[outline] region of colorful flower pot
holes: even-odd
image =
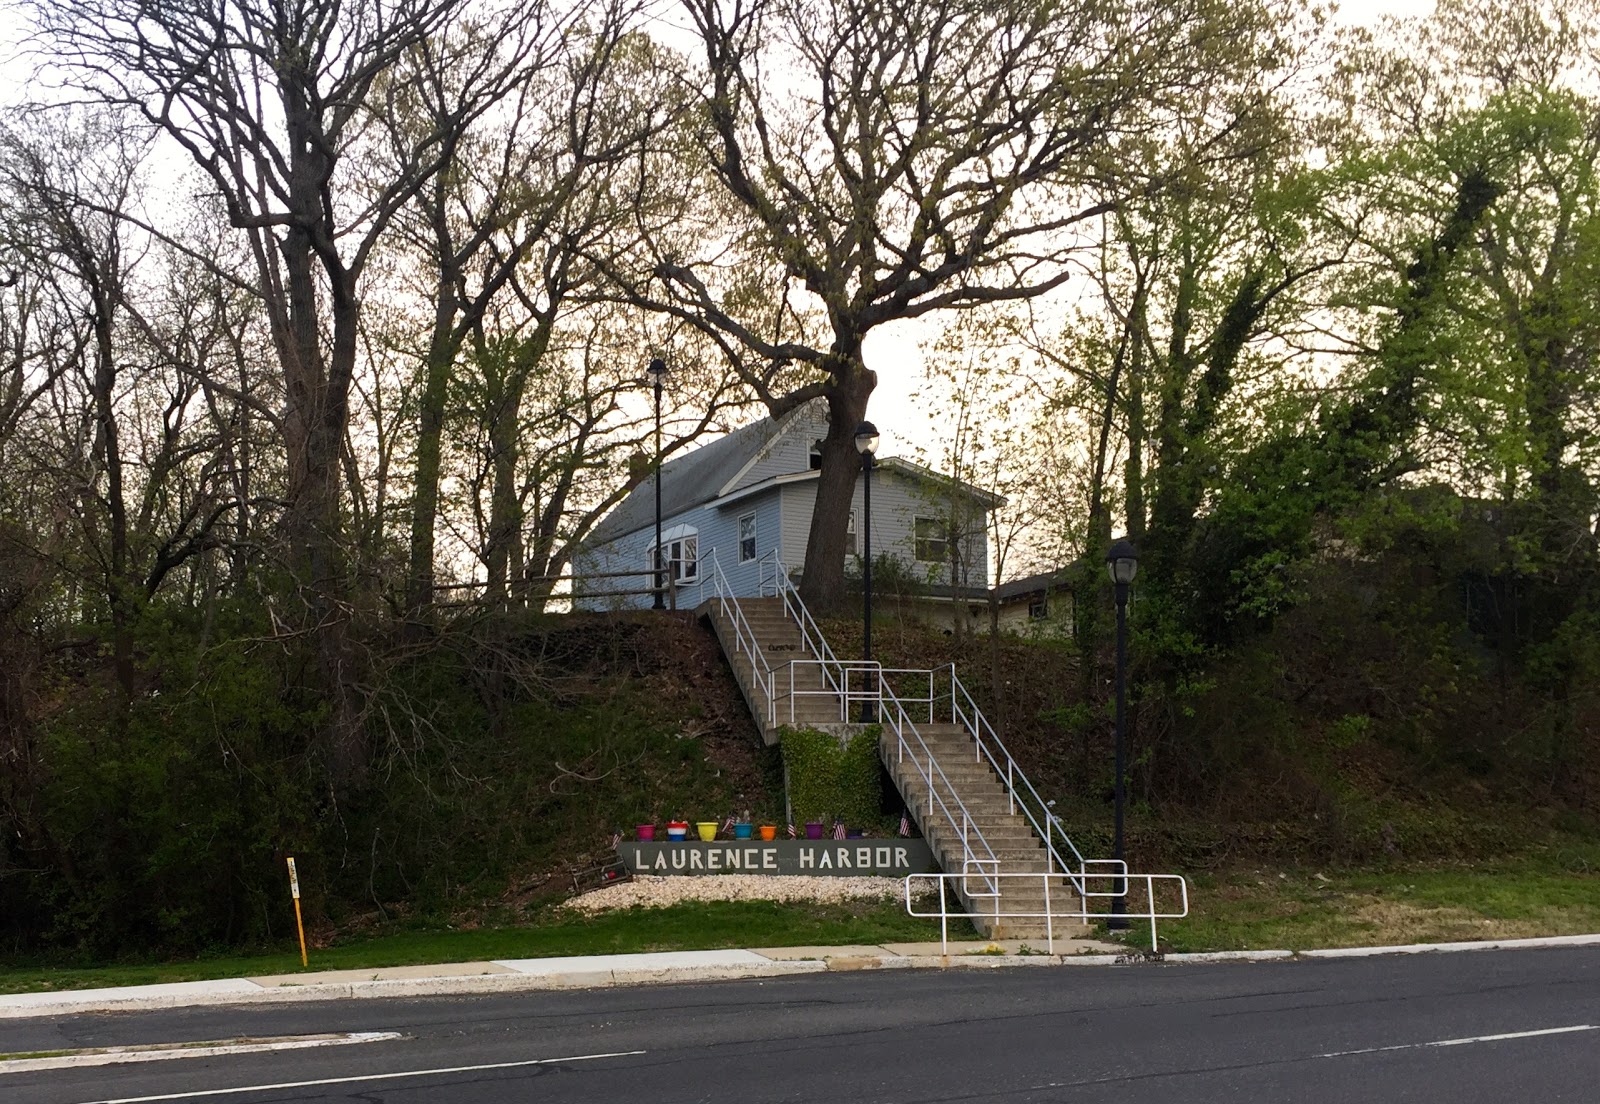
[[[714,841],[718,826],[717,822],[697,822],[696,826],[699,837],[702,841]]]
[[[734,823],[734,835],[735,839],[744,840],[752,839],[752,825],[747,822]]]
[[[668,839],[675,841],[682,841],[687,839],[688,826],[688,822],[669,822],[667,826],[668,830]]]
[[[805,826],[805,838],[815,840],[824,838],[824,825],[820,822],[808,822]]]
[[[655,824],[641,824],[636,827],[636,839],[640,841],[653,841],[655,838]]]
[[[776,826],[772,825],[764,825],[759,828],[760,834],[760,838],[764,841],[773,841],[776,837]]]

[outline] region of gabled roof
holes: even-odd
[[[727,497],[743,497],[785,483],[817,478],[817,471],[807,470],[773,476],[734,491],[739,481],[776,444],[793,419],[806,409],[801,406],[776,419],[762,418],[661,465],[662,519],[668,519],[693,508]],[[655,516],[655,478],[645,478],[594,529],[584,542],[593,547],[653,525]],[[889,456],[878,460],[877,467],[897,470],[913,478],[935,481],[969,495],[988,510],[1004,503],[1004,498],[903,459]]]
[[[661,466],[662,516],[667,518],[717,498],[731,482],[744,472],[779,435],[797,410],[776,419],[768,417],[739,428],[720,438],[668,461]],[[654,524],[654,476],[644,480],[595,526],[585,543],[592,545],[603,543]]]
[[[1012,580],[996,587],[995,595],[998,600],[1005,601],[1027,595],[1052,592],[1070,588],[1071,584],[1070,573],[1075,565],[1068,565],[1047,571]]]

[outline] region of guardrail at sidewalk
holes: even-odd
[[[1187,883],[1181,875],[1155,874],[1129,874],[1124,871],[1084,874],[1083,879],[1111,879],[1112,888],[1104,891],[1086,889],[1080,894],[1076,887],[1064,896],[1069,900],[1076,897],[1080,907],[1071,910],[1052,907],[1051,879],[1069,880],[1062,875],[1045,872],[1024,872],[974,871],[968,868],[961,874],[912,874],[905,877],[906,905],[909,916],[941,919],[941,952],[948,954],[948,922],[954,918],[979,916],[996,922],[1006,919],[1045,919],[1049,953],[1054,953],[1054,921],[1077,919],[1081,924],[1117,915],[1132,920],[1149,920],[1152,952],[1159,950],[1156,921],[1160,919],[1182,919],[1189,914]],[[1038,880],[1043,890],[1043,910],[1003,908],[999,886],[1004,882]],[[917,884],[937,883],[939,906],[937,913],[916,910]],[[1177,911],[1158,911],[1156,883],[1175,883],[1178,891]],[[965,908],[951,909],[946,886],[959,881],[957,904],[963,895],[972,900],[990,902],[991,907],[981,909]],[[1122,896],[1126,904],[1120,912],[1090,910],[1090,900],[1113,899]],[[1143,884],[1145,906],[1141,911],[1127,905],[1129,886]],[[987,889],[974,891],[967,882],[974,875],[982,878]]]

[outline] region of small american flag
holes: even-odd
[[[730,815],[723,824],[721,829],[724,834],[731,832],[735,823],[735,818]]]
[[[797,838],[797,832],[794,824],[791,823],[787,825],[787,836],[792,839]]]
[[[909,837],[911,833],[911,828],[908,813],[903,813],[900,823],[899,834],[902,837]]]
[[[614,849],[618,847],[622,841],[623,837],[622,833],[619,831],[612,834],[610,847]]]
[[[838,840],[842,840],[847,838],[847,834],[846,827],[843,821],[835,820],[833,830],[833,839]]]

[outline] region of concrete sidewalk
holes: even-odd
[[[283,975],[0,996],[0,1019],[86,1012],[268,1002],[485,993],[525,990],[610,987],[653,983],[770,977],[827,971],[917,967],[1058,965],[1064,962],[1114,963],[1128,949],[1110,942],[1058,939],[1053,954],[1037,952],[1029,944],[1012,941],[951,942],[945,955],[938,943],[667,952],[507,960],[353,970],[313,971]]]

